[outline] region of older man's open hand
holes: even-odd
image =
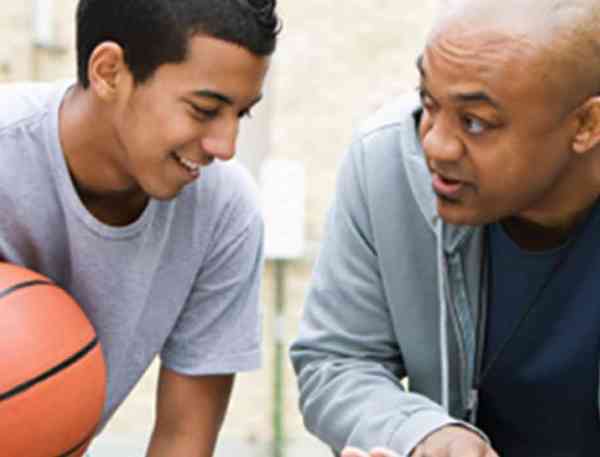
[[[412,457],[500,457],[480,436],[464,427],[456,426],[447,426],[431,434],[418,445],[409,456]],[[353,447],[348,447],[342,451],[341,457],[402,457],[391,449],[381,448],[374,448],[369,453]]]

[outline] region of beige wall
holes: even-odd
[[[298,160],[305,164],[307,176],[306,230],[309,246],[306,260],[295,263],[288,282],[289,310],[286,331],[289,338],[295,334],[310,270],[322,232],[324,217],[333,195],[337,166],[350,141],[352,131],[366,115],[394,96],[413,88],[418,81],[414,61],[422,46],[434,11],[435,0],[410,1],[400,0],[346,0],[342,2],[315,0],[284,0],[279,3],[285,27],[275,60],[273,82],[273,103],[271,124],[272,147],[270,156]],[[293,376],[289,368],[286,374],[289,388],[287,392],[288,427],[292,437],[304,437],[300,419],[296,412],[297,392],[292,386]],[[267,268],[265,278],[265,303],[272,305],[270,291],[273,270]]]
[[[352,0],[334,1],[312,0],[280,0],[280,12],[284,20],[284,31],[273,64],[269,85],[269,96],[255,126],[246,125],[241,147],[246,157],[253,157],[251,168],[257,169],[257,160],[266,157],[293,159],[305,164],[307,176],[306,231],[309,243],[306,258],[293,263],[288,270],[288,310],[285,331],[288,342],[295,334],[308,278],[322,232],[324,216],[332,196],[337,165],[350,139],[352,130],[370,112],[390,98],[416,85],[415,58],[422,45],[434,9],[434,0]],[[31,0],[20,2],[2,0],[3,11],[0,21],[0,80],[49,79],[74,75],[73,30],[73,15],[75,0],[56,0],[59,12],[56,27],[59,42],[69,50],[62,52],[35,50],[31,38]],[[272,348],[273,271],[269,263],[264,276],[263,301],[265,308],[265,368],[259,372],[240,376],[222,436],[223,440],[238,441],[263,450],[271,437]],[[118,413],[102,438],[125,442],[148,433],[151,420],[155,369],[153,369]],[[290,453],[304,442],[311,447],[313,455],[331,455],[304,431],[296,407],[297,395],[290,367],[286,361],[286,427],[291,442]]]
[[[73,45],[74,37],[74,23],[73,19],[75,0],[54,0],[55,18],[53,26],[57,48],[53,49],[44,49],[34,45],[33,22],[33,11],[35,0],[16,1],[2,0],[2,13],[0,17],[0,75],[0,81],[31,79],[54,79],[68,77],[73,75],[75,66]]]

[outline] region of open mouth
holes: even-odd
[[[450,198],[457,198],[463,188],[465,183],[459,180],[452,179],[441,175],[437,173],[433,173],[433,185],[435,192],[439,195]]]
[[[453,185],[460,184],[461,182],[461,181],[454,179],[448,178],[440,175],[439,178],[440,176],[441,181],[447,185]]]
[[[176,152],[172,153],[174,157],[178,162],[181,165],[191,173],[196,175],[199,171],[201,164],[199,163],[186,158],[180,155]]]

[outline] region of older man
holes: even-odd
[[[404,99],[375,115],[355,139],[340,170],[337,193],[306,305],[300,334],[291,351],[301,390],[301,405],[307,427],[344,457],[408,455],[415,457],[578,457],[600,455],[600,427],[598,397],[600,334],[599,288],[596,275],[600,270],[600,205],[600,2],[588,0],[510,0],[506,2],[470,0],[449,2],[436,23],[417,64],[421,77],[420,98]]]

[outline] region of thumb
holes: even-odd
[[[392,450],[385,448],[378,447],[371,450],[370,455],[370,457],[401,457],[397,453]]]
[[[340,457],[369,457],[369,455],[365,452],[357,448],[353,447],[346,447],[342,452]]]

